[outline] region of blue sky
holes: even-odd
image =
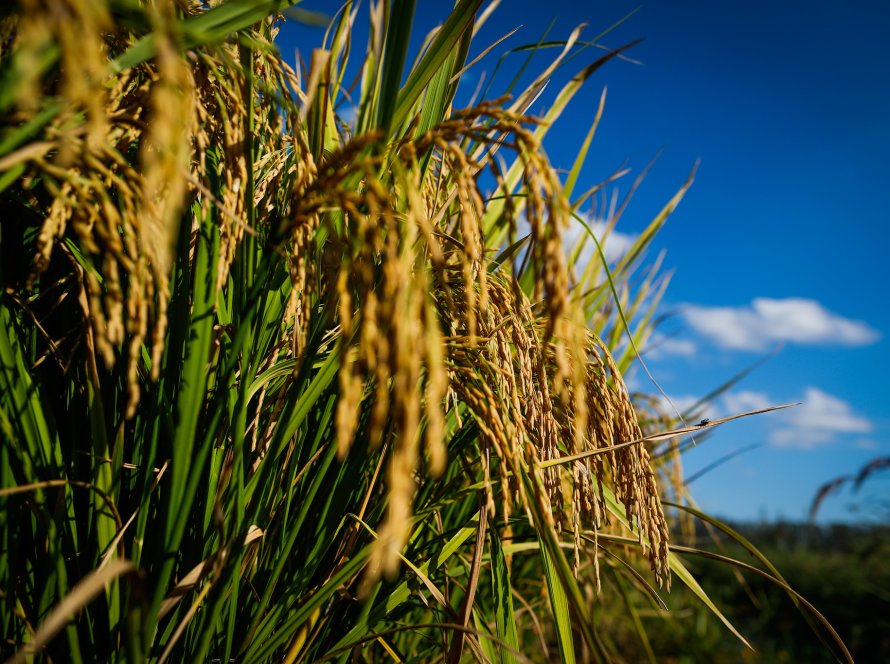
[[[568,169],[592,119],[603,87],[608,86],[606,109],[578,190],[600,181],[626,163],[634,172],[617,186],[621,192],[660,149],[664,151],[617,226],[623,237],[639,233],[682,183],[697,159],[701,161],[694,186],[656,241],[654,251],[666,249],[666,268],[675,271],[662,311],[669,316],[662,329],[669,339],[646,359],[658,382],[678,405],[701,396],[746,367],[782,348],[708,410],[711,418],[774,404],[803,400],[803,406],[725,425],[684,458],[689,475],[737,449],[759,445],[694,481],[694,496],[705,510],[733,519],[803,519],[817,487],[836,476],[853,473],[875,456],[890,454],[890,413],[886,380],[890,373],[890,261],[885,256],[890,235],[890,123],[890,3],[883,0],[766,2],[762,0],[585,3],[556,0],[548,2],[505,1],[478,35],[471,57],[518,25],[523,27],[494,52],[536,41],[554,18],[549,38],[565,38],[579,23],[588,23],[584,36],[592,37],[639,7],[637,13],[601,41],[614,48],[641,37],[645,40],[627,54],[639,63],[613,61],[594,76],[550,133],[545,148],[555,166]],[[844,492],[824,503],[820,520],[874,519],[875,509],[850,511],[850,504],[871,505],[886,498],[890,473],[878,475],[855,496]],[[280,41],[285,55],[298,47],[305,58],[322,33],[288,28]],[[445,15],[444,4],[418,0],[416,42]],[[484,71],[488,81],[498,56],[488,56],[466,75],[463,94],[470,95]],[[557,78],[531,111],[542,114],[562,82]],[[590,50],[567,67],[567,76],[598,55]],[[653,392],[642,371],[629,377],[635,386]],[[304,7],[331,12],[331,3],[305,2]],[[491,90],[510,81],[499,75]],[[620,249],[622,236],[614,236],[614,249]]]

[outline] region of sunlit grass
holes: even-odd
[[[539,146],[579,87],[619,51],[592,58],[557,95],[543,119],[525,114],[549,77],[587,47],[576,30],[565,42],[538,46],[554,58],[527,87],[459,111],[451,106],[470,52],[480,1],[461,0],[418,55],[407,51],[412,2],[371,4],[366,49],[352,37],[360,9],[347,3],[299,76],[273,47],[281,1],[147,4],[132,0],[48,0],[5,11],[0,68],[0,187],[3,209],[0,326],[0,568],[2,648],[23,661],[35,653],[60,661],[283,661],[369,660],[608,661],[622,657],[596,613],[621,601],[628,623],[649,649],[637,612],[639,601],[659,601],[673,574],[734,631],[671,548],[662,497],[684,500],[677,437],[699,429],[658,420],[628,393],[621,376],[645,344],[665,281],[654,267],[642,281],[634,279],[645,249],[692,183],[686,180],[624,257],[610,269],[592,232],[566,253],[564,235],[582,205],[606,184],[575,193],[591,140],[585,141],[567,178],[557,176]],[[350,123],[337,116],[349,55],[363,59]],[[597,258],[575,267],[584,243],[597,243]]]

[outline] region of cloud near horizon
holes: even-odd
[[[776,400],[771,400],[767,393],[747,390],[740,390],[742,391],[728,393],[723,396],[721,412],[728,416],[750,411],[761,410],[777,404]]]
[[[657,400],[664,413],[670,417],[685,413],[700,401],[700,397],[686,394],[684,395],[658,395]],[[709,405],[704,408],[710,409]]]
[[[730,307],[711,307],[693,304],[684,307],[681,314],[685,320],[697,333],[710,339],[721,347],[735,350],[762,351],[777,343],[816,344],[832,344],[848,346],[860,346],[872,344],[881,337],[879,332],[863,321],[847,319],[826,309],[822,304],[814,300],[801,298],[774,299],[768,298],[755,298],[750,306]]]
[[[855,413],[849,402],[811,386],[806,389],[799,405],[777,413],[770,417],[771,423],[767,436],[768,442],[777,447],[809,450],[835,442],[839,434],[866,434],[874,429],[870,420]],[[748,391],[726,393],[722,398],[721,408],[728,414],[732,414],[765,408],[782,402],[762,392]]]
[[[696,354],[698,349],[696,344],[692,340],[680,338],[663,334],[657,331],[655,331],[646,345],[645,350],[646,359],[663,359],[670,356],[675,357],[692,357]]]
[[[765,439],[774,447],[809,451],[838,441],[839,436],[846,435],[852,446],[858,449],[876,449],[879,444],[865,435],[873,432],[874,426],[869,419],[856,413],[849,402],[810,385],[801,397],[791,400],[801,403],[793,407],[753,419],[765,425]],[[727,392],[714,401],[703,405],[694,417],[702,416],[715,419],[768,408],[789,401],[770,396],[766,392],[749,390]],[[657,398],[664,413],[671,415],[686,411],[699,401],[699,396],[687,394],[670,395],[673,408],[664,396]]]
[[[854,413],[850,404],[815,387],[809,387],[805,392],[801,405],[790,409],[785,419],[787,423],[773,430],[770,435],[770,442],[779,447],[789,447],[808,449],[834,442],[838,434],[860,433],[870,433],[874,427],[869,420]]]

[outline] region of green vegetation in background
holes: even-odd
[[[737,526],[749,541],[754,541],[794,588],[821,610],[844,640],[857,662],[886,662],[890,655],[890,569],[886,563],[890,550],[890,531],[886,526],[816,525],[788,523]],[[727,565],[707,560],[694,560],[689,564],[697,579],[735,624],[742,625],[757,654],[748,652],[698,606],[687,593],[673,593],[666,599],[672,612],[669,616],[649,610],[642,611],[646,633],[664,661],[689,662],[737,662],[741,661],[784,662],[834,662],[834,658],[812,631],[785,594],[773,584],[753,575],[745,575],[745,584],[740,584]],[[623,644],[631,660],[642,661],[644,654],[634,637],[628,636]],[[721,542],[726,555],[744,560],[748,557],[731,539]],[[707,543],[708,535],[703,531],[698,534]]]

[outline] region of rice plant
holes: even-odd
[[[581,204],[603,188],[573,193],[590,137],[567,178],[559,178],[540,148],[548,128],[584,82],[619,51],[607,51],[578,71],[541,119],[527,113],[545,81],[582,48],[576,30],[528,87],[459,110],[452,105],[482,13],[479,0],[460,0],[412,61],[408,56],[411,0],[369,3],[369,36],[355,90],[344,81],[360,6],[346,3],[302,72],[289,68],[274,46],[284,0],[144,2],[140,0],[22,0],[3,9],[0,49],[0,252],[0,503],[0,649],[15,661],[529,661],[611,661],[622,657],[594,614],[620,600],[640,627],[628,593],[656,602],[674,574],[721,616],[670,547],[662,497],[680,489],[676,446],[656,447],[684,432],[645,431],[621,376],[651,331],[652,313],[665,283],[656,266],[639,284],[633,280],[642,252],[690,185],[685,183],[623,260],[608,269],[603,258],[575,270],[581,244],[566,253],[565,234]],[[345,94],[355,101],[356,117],[347,123],[336,111]]]

